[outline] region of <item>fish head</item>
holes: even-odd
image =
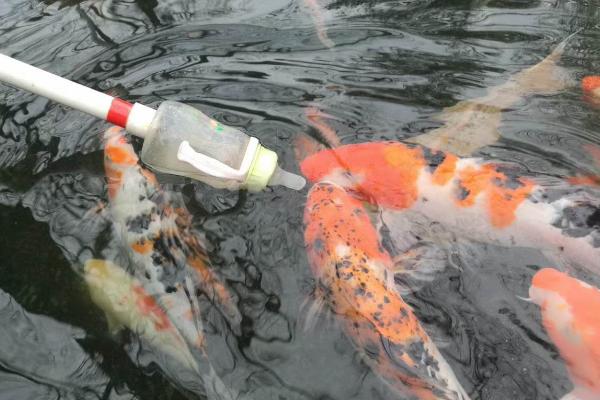
[[[541,307],[545,327],[550,331],[556,333],[565,334],[574,341],[577,341],[577,334],[570,329],[573,321],[573,317],[572,309],[569,303],[570,298],[575,294],[571,292],[572,288],[569,276],[553,268],[544,268],[537,272],[534,277],[529,292],[530,298],[533,302]]]
[[[336,149],[324,150],[305,159],[301,164],[301,171],[310,182],[317,182],[325,179],[351,190],[363,200],[386,208],[397,209],[405,209],[414,203],[418,194],[418,179],[425,166],[425,162],[422,149],[397,142],[371,142],[365,143],[346,145]]]
[[[132,146],[125,137],[125,131],[120,128],[110,128],[105,134],[104,163],[108,186],[108,192],[112,215],[115,220],[122,223],[143,214],[148,215],[156,214],[156,207],[160,199],[156,195],[161,193],[155,175],[140,166],[139,159]]]
[[[389,254],[381,247],[377,231],[371,222],[369,215],[360,200],[354,197],[339,185],[331,182],[319,182],[312,187],[308,195],[305,211],[305,241],[314,275],[325,280],[336,278],[335,264],[349,262],[351,258],[359,258],[364,262],[378,263],[382,265],[390,265],[391,261]],[[387,274],[382,269],[378,269],[382,275]]]

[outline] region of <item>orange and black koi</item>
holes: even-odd
[[[310,264],[317,283],[316,292],[339,318],[346,334],[376,373],[402,394],[414,396],[420,399],[468,399],[468,395],[460,385],[451,369],[420,324],[410,308],[397,293],[390,278],[392,262],[388,253],[380,247],[377,234],[361,202],[347,193],[341,186],[327,182],[319,182],[310,190],[305,211],[305,239]]]

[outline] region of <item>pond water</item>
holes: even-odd
[[[0,5],[0,52],[105,92],[155,107],[167,99],[191,104],[225,124],[240,127],[278,153],[286,170],[299,171],[294,149],[301,134],[326,142],[304,114],[309,106],[325,112],[343,144],[382,140],[405,140],[441,126],[435,115],[456,102],[485,95],[486,88],[503,83],[512,75],[541,61],[559,43],[576,30],[560,62],[575,83],[557,94],[527,97],[502,113],[500,140],[477,151],[476,156],[515,164],[527,175],[550,178],[597,172],[593,158],[582,150],[587,145],[600,145],[598,112],[584,102],[577,83],[582,76],[598,72],[600,33],[597,1],[454,0],[450,1],[286,0],[3,0]],[[0,256],[0,399],[69,398],[175,399],[200,397],[155,365],[129,332],[112,334],[102,311],[92,301],[78,270],[78,257],[96,231],[76,225],[106,198],[101,137],[108,124],[16,89],[0,85]],[[322,317],[316,326],[305,330],[304,319],[314,283],[305,252],[302,217],[307,191],[295,192],[276,187],[257,194],[216,190],[199,183],[179,183],[165,178],[164,187],[181,193],[198,231],[205,235],[211,262],[226,278],[240,300],[239,307],[243,317],[239,333],[216,324],[208,356],[225,384],[253,399],[401,399],[363,361],[334,319]],[[534,251],[488,247],[478,249],[478,257],[462,268],[448,267],[406,298],[472,399],[557,399],[573,389],[566,368],[540,322],[539,308],[516,297],[526,297],[532,274],[549,260]]]

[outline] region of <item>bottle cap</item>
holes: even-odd
[[[280,168],[277,164],[277,154],[270,150],[260,146],[254,161],[249,170],[245,183],[245,187],[251,191],[258,191],[262,190],[267,186],[281,185],[295,190],[299,190],[303,188],[306,182],[304,178],[295,174],[286,171]]]
[[[209,176],[218,178],[243,182],[242,186],[253,192],[261,191],[268,185],[282,185],[298,191],[304,187],[306,181],[302,177],[283,170],[277,165],[278,157],[276,153],[262,146],[256,138],[252,137],[250,140],[240,167],[236,169],[194,150],[188,141],[184,141],[178,146],[177,159],[191,165],[197,170]]]

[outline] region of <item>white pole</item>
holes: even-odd
[[[45,71],[4,55],[0,53],[0,80],[14,86],[45,97],[60,103],[79,110],[128,129],[133,134],[143,137],[154,116],[155,110],[137,103],[134,105]]]

